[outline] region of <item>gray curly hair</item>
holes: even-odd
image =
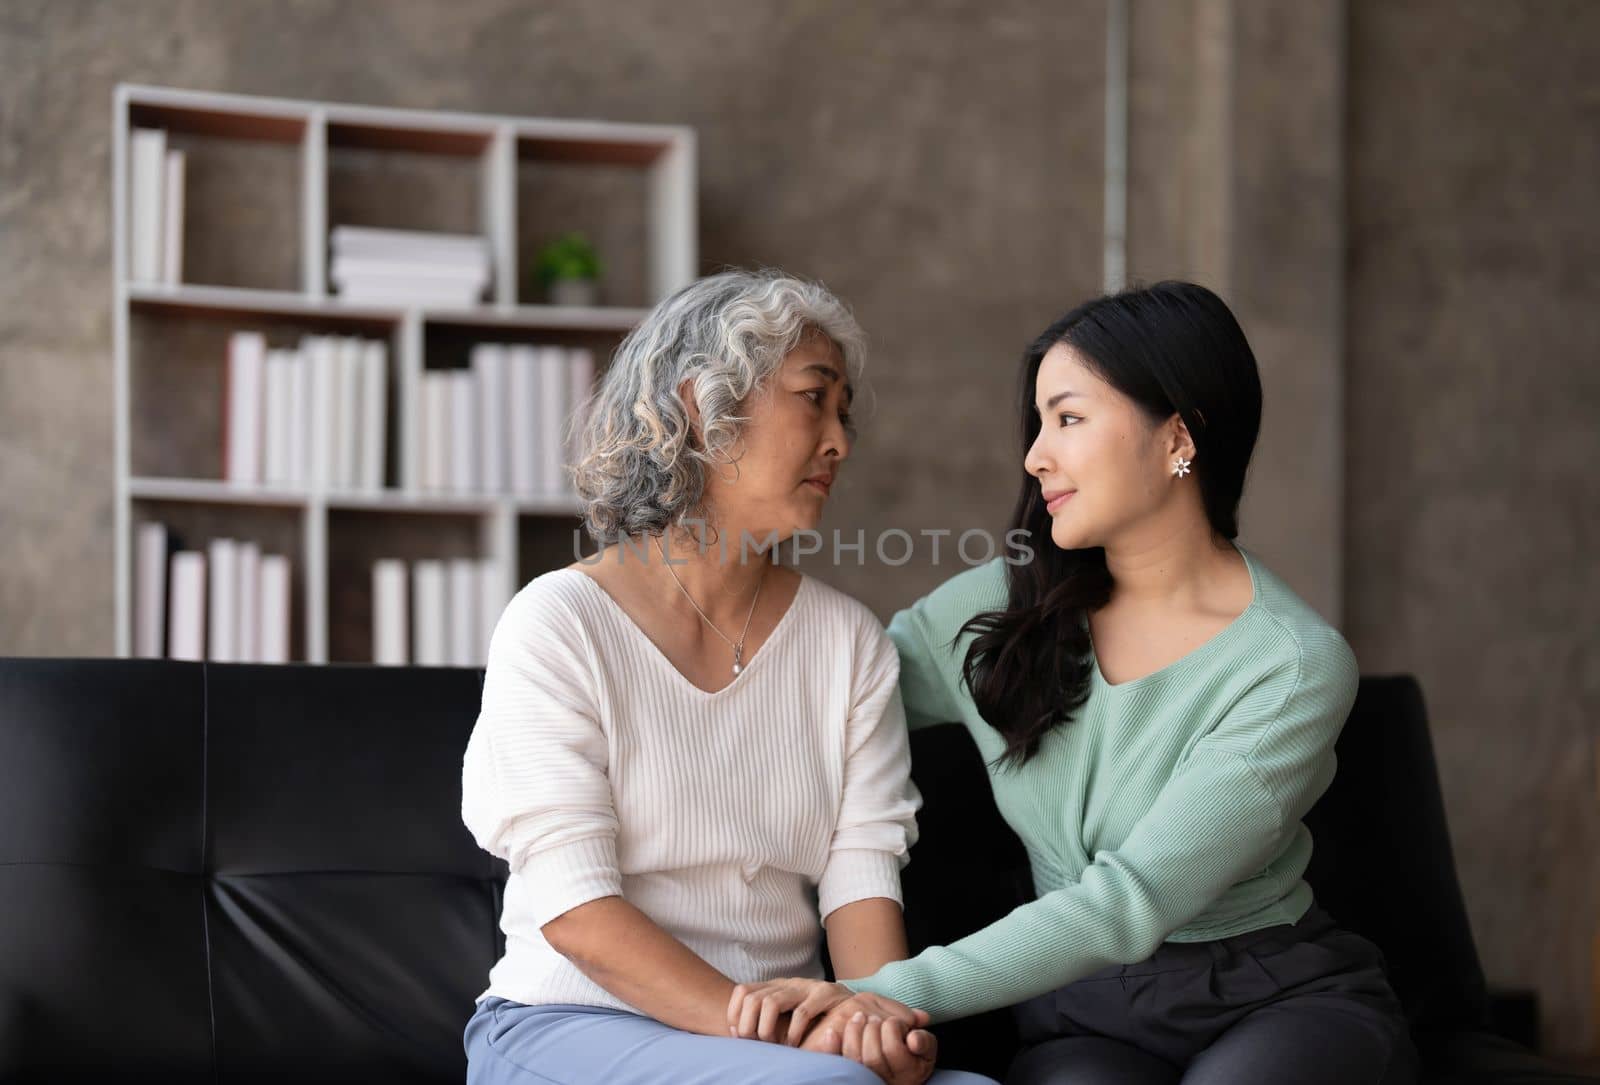
[[[840,349],[850,379],[858,379],[865,357],[865,335],[844,304],[821,285],[776,271],[734,269],[699,279],[660,302],[623,340],[597,388],[578,413],[577,458],[570,475],[582,501],[586,531],[602,546],[636,535],[655,535],[690,518],[705,518],[702,501],[707,470],[734,462],[729,453],[748,419],[737,413],[741,405],[779,369],[783,360],[809,332],[822,332]],[[689,415],[678,388],[684,380],[692,380],[703,432],[703,447],[696,447]]]

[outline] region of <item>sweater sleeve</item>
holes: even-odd
[[[466,748],[462,773],[462,818],[480,847],[507,861],[510,871],[525,881],[533,919],[541,926],[586,901],[622,893],[615,841],[618,824],[609,788],[607,742],[598,721],[587,661],[575,618],[552,596],[525,588],[504,610],[491,636],[480,710]]]
[[[851,705],[846,725],[841,798],[828,858],[818,881],[818,911],[823,920],[838,907],[859,900],[882,896],[903,904],[899,875],[918,836],[915,815],[922,799],[910,777],[909,742],[898,684],[899,666],[895,648],[875,618],[867,615],[852,682]]]
[[[844,981],[853,990],[879,993],[928,1011],[935,1023],[1013,1004],[1054,989],[1108,965],[1145,961],[1171,933],[1200,913],[1232,885],[1259,872],[1290,842],[1297,822],[1331,782],[1335,766],[1333,746],[1354,701],[1358,676],[1354,656],[1336,633],[1318,645],[1302,645],[1299,659],[1276,667],[1248,688],[1210,731],[1199,740],[1119,847],[1098,852],[1077,882],[1048,893],[950,945],[932,947],[907,960],[889,963],[869,977]]]
[[[961,708],[948,683],[948,674],[960,674],[960,660],[954,660],[948,646],[936,646],[930,614],[931,597],[924,596],[909,607],[897,612],[891,620],[887,631],[898,652],[900,664],[900,687],[908,728],[915,729],[945,722],[959,721],[964,717]]]

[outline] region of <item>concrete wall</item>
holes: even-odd
[[[1351,8],[1348,122],[1347,493],[1347,634],[1366,671],[1416,673],[1428,698],[1457,862],[1487,973],[1496,984],[1533,987],[1541,996],[1547,1047],[1571,1051],[1600,1044],[1590,947],[1600,933],[1600,571],[1600,365],[1600,27],[1600,6],[1580,0],[1535,3],[1359,1]]]

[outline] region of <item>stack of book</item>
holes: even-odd
[[[372,566],[373,632],[373,661],[379,665],[482,666],[487,662],[489,639],[507,601],[493,562],[487,558],[419,559],[409,566],[399,559],[381,559]]]
[[[131,132],[129,148],[129,199],[127,211],[128,227],[129,278],[135,282],[175,284],[181,282],[185,163],[185,152],[167,147],[167,134],[164,129],[134,128]]]
[[[595,372],[594,354],[589,349],[519,344],[478,343],[471,352],[469,369],[425,370],[422,375],[420,423],[420,487],[431,492],[458,494],[508,494],[537,497],[571,496],[573,488],[565,467],[573,460],[575,438],[583,426]]]
[[[290,566],[287,556],[262,552],[257,543],[228,538],[211,539],[205,550],[185,550],[183,538],[159,522],[144,522],[136,529],[135,654],[141,658],[168,658],[195,661],[285,663],[289,662]]]
[[[348,491],[378,492],[383,486],[388,398],[387,343],[350,336],[308,335],[294,348],[270,348],[260,332],[240,331],[230,336],[223,416],[223,479],[236,485],[282,484]]]
[[[412,305],[473,306],[479,303],[490,280],[490,251],[485,237],[348,226],[338,226],[332,230],[330,280],[342,298],[354,302]]]

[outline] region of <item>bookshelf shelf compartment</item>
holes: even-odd
[[[574,494],[434,493],[415,486],[422,433],[415,422],[423,371],[467,365],[473,342],[501,342],[588,348],[598,369],[653,304],[692,280],[697,271],[694,131],[689,127],[393,108],[123,84],[113,91],[113,294],[115,594],[117,655],[133,655],[135,520],[163,518],[195,538],[256,533],[292,561],[290,659],[314,664],[370,660],[372,559],[475,556],[506,599],[527,579],[571,562],[582,507]],[[245,485],[225,481],[222,448],[229,335],[244,330],[261,332],[269,348],[293,348],[308,334],[384,340],[389,354],[382,490],[356,492],[306,483]],[[346,301],[329,283],[330,229],[348,224],[481,235],[490,251],[491,283],[476,305]],[[183,275],[177,284],[130,277],[131,130],[158,127],[186,154]],[[528,267],[544,239],[574,230],[589,230],[614,274],[595,306],[547,305]]]

